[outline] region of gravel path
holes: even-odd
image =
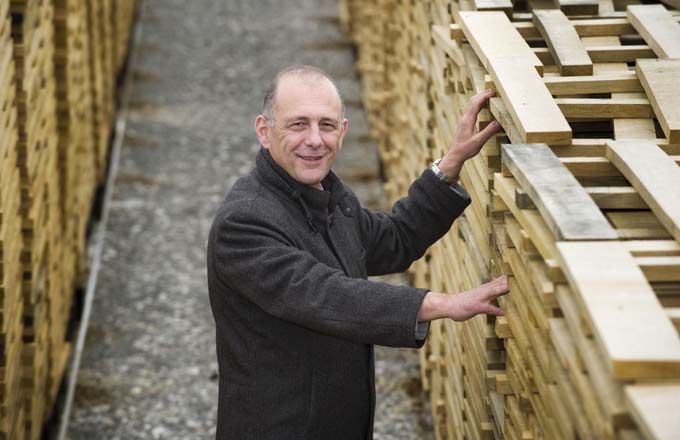
[[[250,170],[259,147],[252,129],[253,117],[258,113],[264,87],[279,69],[292,64],[315,64],[336,76],[348,106],[350,130],[336,170],[370,207],[379,208],[384,204],[377,176],[377,152],[368,137],[368,125],[360,105],[360,91],[351,47],[339,29],[335,0],[144,0],[141,11],[142,37],[139,46],[139,64],[134,66],[130,114],[110,215],[107,240],[69,430],[70,439],[213,439],[217,401],[217,366],[215,354],[214,324],[208,301],[205,266],[205,242],[215,210],[233,181]],[[420,389],[417,351],[376,348],[378,399],[375,439],[432,439],[429,409]]]

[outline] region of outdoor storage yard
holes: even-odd
[[[252,127],[267,84],[281,68],[309,63],[334,75],[346,105],[350,128],[334,170],[369,209],[386,210],[408,191],[409,184],[447,150],[469,98],[487,88],[497,92],[480,116],[479,128],[496,119],[503,127],[462,170],[460,180],[473,202],[445,236],[404,274],[380,279],[454,294],[507,274],[510,292],[499,300],[505,317],[478,316],[466,322],[434,321],[421,350],[376,347],[376,407],[374,439],[679,439],[680,435],[680,99],[680,1],[593,0],[0,0],[0,255],[1,297],[0,439],[215,439],[218,386],[215,331],[206,282],[206,241],[215,210],[237,178],[249,172],[260,147]],[[83,347],[78,344],[78,324],[88,329]]]

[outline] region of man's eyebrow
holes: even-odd
[[[305,116],[293,116],[286,118],[284,121],[286,124],[295,121],[309,121],[309,118]]]

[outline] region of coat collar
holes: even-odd
[[[275,161],[268,150],[262,147],[256,159],[256,173],[264,183],[280,196],[290,199],[297,203],[303,211],[312,230],[316,230],[313,222],[319,222],[323,224],[327,221],[332,222],[332,217],[339,201],[346,194],[347,190],[337,176],[331,170],[321,182],[324,190],[314,189],[295,180],[279,165]]]

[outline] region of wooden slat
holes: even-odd
[[[551,94],[556,95],[590,94],[601,93],[630,92],[642,92],[643,90],[635,72],[627,72],[626,73],[598,76],[565,76],[543,77],[544,82]]]
[[[645,384],[627,385],[624,390],[628,404],[639,427],[648,439],[673,440],[680,438],[680,418],[677,413],[680,406],[680,384],[662,384]]]
[[[680,76],[680,59],[676,60],[638,60],[636,68],[641,84],[645,90],[656,115],[669,143],[680,143],[680,95],[677,91],[677,83]],[[678,42],[680,45],[680,36]]]
[[[630,22],[636,30],[643,38],[656,54],[660,58],[680,58],[680,25],[677,21],[664,6],[657,4],[655,5],[629,5],[627,9],[627,16]]]
[[[505,13],[497,11],[487,12],[459,11],[460,23],[464,33],[485,68],[489,70],[489,60],[495,57],[504,57],[511,56],[517,59],[524,59],[542,74],[542,64],[526,42],[513,26]]]
[[[617,235],[597,206],[576,179],[546,144],[502,144],[503,163],[507,166],[540,211],[557,240],[603,240],[616,239]]]
[[[642,272],[629,252],[621,242],[557,242],[558,258],[570,284],[584,306],[597,341],[607,355],[609,366],[614,377],[620,379],[633,379],[669,377],[680,378],[680,338]]]
[[[565,14],[572,15],[597,15],[599,7],[599,3],[598,0],[553,0],[555,5],[561,9]]]
[[[571,98],[557,98],[555,101],[566,118],[650,118],[655,115],[648,100],[640,98],[613,98],[609,99]]]
[[[593,69],[591,60],[576,31],[570,21],[561,10],[534,10],[534,22],[537,28],[545,40],[559,70],[562,76],[587,75],[592,75]]]
[[[677,194],[680,187],[680,167],[654,143],[642,140],[624,140],[622,141],[608,141],[607,146],[607,156],[636,189],[671,235],[680,242],[680,199]]]
[[[490,72],[499,93],[503,99],[524,142],[529,143],[545,143],[557,145],[571,144],[572,134],[571,128],[538,74],[528,62],[519,61],[513,57],[505,58],[499,58],[493,60],[490,65]]]
[[[510,0],[474,0],[474,4],[475,10],[480,11],[501,11],[508,15],[512,13],[513,5]]]

